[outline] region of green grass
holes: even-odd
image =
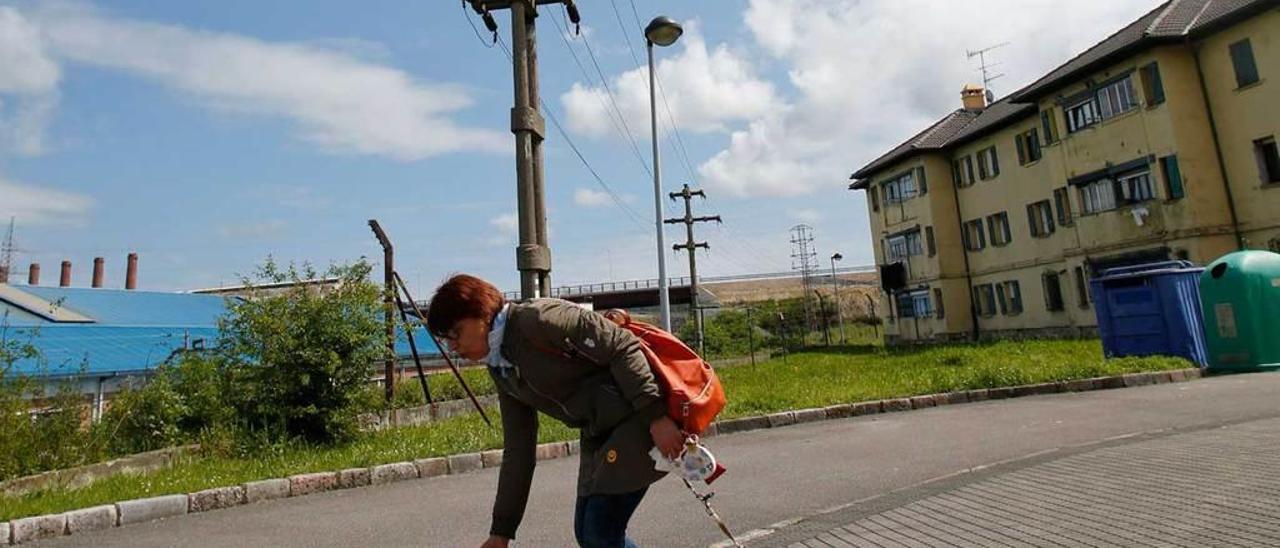
[[[1154,358],[1103,360],[1098,341],[1031,341],[900,349],[868,346],[811,350],[750,365],[719,369],[730,402],[720,417],[730,418],[802,408],[967,389],[995,387],[1190,367],[1189,363],[1177,358]],[[485,426],[478,416],[471,415],[431,424],[365,434],[353,443],[331,448],[299,447],[283,449],[249,459],[190,456],[167,469],[144,475],[110,477],[78,490],[53,489],[16,497],[0,497],[0,520],[52,513],[128,499],[188,492],[301,473],[359,467],[496,448],[501,446],[501,430]],[[539,437],[542,442],[576,439],[576,432],[554,420],[543,417]],[[479,377],[480,371],[467,375]]]

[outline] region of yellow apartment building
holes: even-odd
[[[855,172],[849,189],[865,191],[883,290],[881,308],[889,343],[973,338],[1087,335],[1097,330],[1088,281],[1108,268],[1179,258],[1203,265],[1226,253],[1243,248],[1280,250],[1280,157],[1275,139],[1280,135],[1280,0],[1170,0],[1021,90],[989,105],[982,87],[964,86],[960,108]]]

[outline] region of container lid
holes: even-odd
[[[1180,260],[1176,261],[1166,261],[1106,269],[1097,281],[1106,281],[1139,277],[1145,277],[1175,274],[1200,274],[1206,268],[1196,266],[1189,261]]]

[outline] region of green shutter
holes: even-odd
[[[1185,192],[1176,155],[1161,158],[1161,165],[1165,176],[1169,199],[1180,199],[1185,197]]]
[[[1161,78],[1158,63],[1152,62],[1141,69],[1142,78],[1148,106],[1152,106],[1160,104],[1165,101],[1165,97]]]
[[[1237,87],[1243,87],[1255,83],[1260,79],[1250,41],[1246,39],[1230,45],[1229,50],[1236,76],[1237,82]]]
[[[997,150],[995,146],[990,147],[991,176],[999,176],[1000,171],[998,159]]]
[[[915,170],[915,176],[917,180],[918,192],[921,195],[927,194],[928,188],[924,167],[917,167]]]
[[[1025,135],[1021,134],[1015,137],[1015,141],[1018,158],[1020,165],[1025,165],[1028,161],[1024,143]]]

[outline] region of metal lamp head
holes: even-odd
[[[681,25],[672,18],[665,16],[660,16],[653,19],[647,26],[645,30],[645,36],[648,41],[653,44],[664,47],[669,46],[677,41],[683,33]]]
[[[836,253],[831,257],[833,261],[840,261],[844,258],[843,257],[840,253]]]

